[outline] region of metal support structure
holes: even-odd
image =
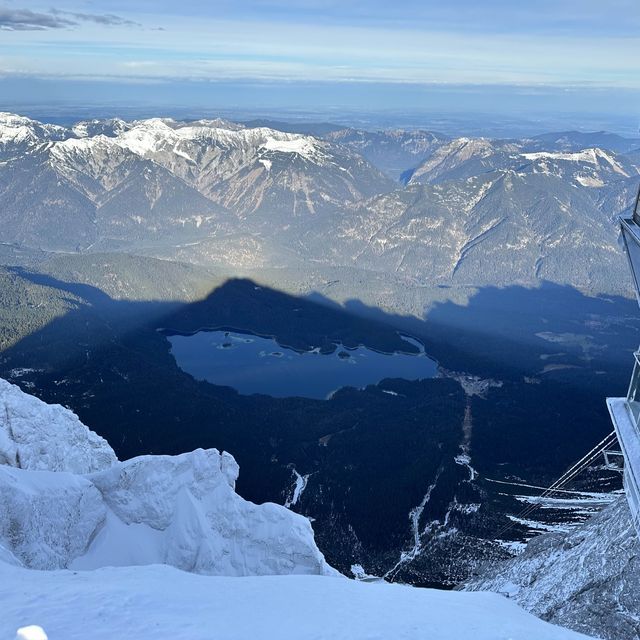
[[[622,451],[610,450],[605,450],[603,454],[605,461],[605,465],[609,470],[623,472],[624,468],[624,455]]]
[[[624,460],[623,476],[625,492],[636,531],[640,536],[640,348],[634,354],[634,366],[626,398],[608,398],[607,403]],[[620,223],[623,240],[631,271],[638,301],[640,305],[640,190],[639,190],[631,216],[621,218]],[[609,464],[609,458],[614,452],[605,452],[605,459]]]

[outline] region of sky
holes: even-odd
[[[47,3],[0,0],[0,103],[69,100],[80,102],[151,102],[247,108],[259,103],[303,108],[420,109],[510,110],[514,115],[522,108],[621,114],[637,117],[640,92],[640,1],[634,0],[410,0],[395,2],[388,0],[110,0],[81,0]]]

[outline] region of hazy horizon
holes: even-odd
[[[56,6],[16,1],[0,5],[0,108],[71,117],[74,108],[98,115],[125,115],[126,109],[138,115],[238,113],[247,117],[275,117],[294,113],[335,123],[357,124],[358,115],[377,126],[427,126],[443,114],[466,119],[514,119],[516,133],[569,128],[583,130],[603,129],[628,135],[638,133],[640,82],[636,59],[639,41],[640,10],[632,0],[616,0],[609,3],[541,0],[533,6],[521,6],[501,0],[491,0],[481,5],[465,0],[450,4],[410,1],[400,6],[379,2],[330,2],[278,0],[237,3],[225,2],[113,2],[69,0]]]

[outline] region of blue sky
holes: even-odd
[[[10,88],[15,99],[35,100],[45,85],[66,87],[73,82],[80,100],[85,86],[87,101],[96,82],[109,83],[114,98],[144,99],[158,91],[150,86],[177,87],[192,83],[208,87],[216,101],[240,100],[237,88],[260,84],[264,95],[285,89],[289,101],[296,86],[325,85],[313,97],[301,90],[301,102],[317,100],[318,93],[337,106],[346,95],[356,108],[359,86],[363,107],[371,108],[371,99],[385,106],[393,92],[410,100],[418,91],[427,107],[429,93],[442,96],[450,87],[457,96],[461,87],[471,88],[467,96],[520,95],[530,92],[554,95],[558,102],[584,110],[585,95],[612,96],[612,110],[636,113],[640,88],[640,4],[639,0],[431,0],[396,2],[389,1],[279,0],[260,1],[150,0],[79,1],[57,4],[0,0],[0,90]],[[189,100],[194,91],[176,91],[175,100]],[[376,94],[372,87],[385,87]],[[202,101],[203,90],[195,91]]]

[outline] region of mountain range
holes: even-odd
[[[393,274],[410,282],[435,286],[474,286],[515,283],[533,285],[543,280],[576,286],[588,293],[628,293],[614,220],[631,205],[640,172],[639,142],[605,134],[566,133],[516,140],[448,137],[424,131],[362,131],[342,128],[316,136],[248,126],[219,119],[182,122],[169,119],[84,121],[67,128],[45,124],[13,114],[0,115],[0,242],[49,251],[84,252],[120,250],[211,266],[244,268],[294,267],[304,272],[312,264]]]

